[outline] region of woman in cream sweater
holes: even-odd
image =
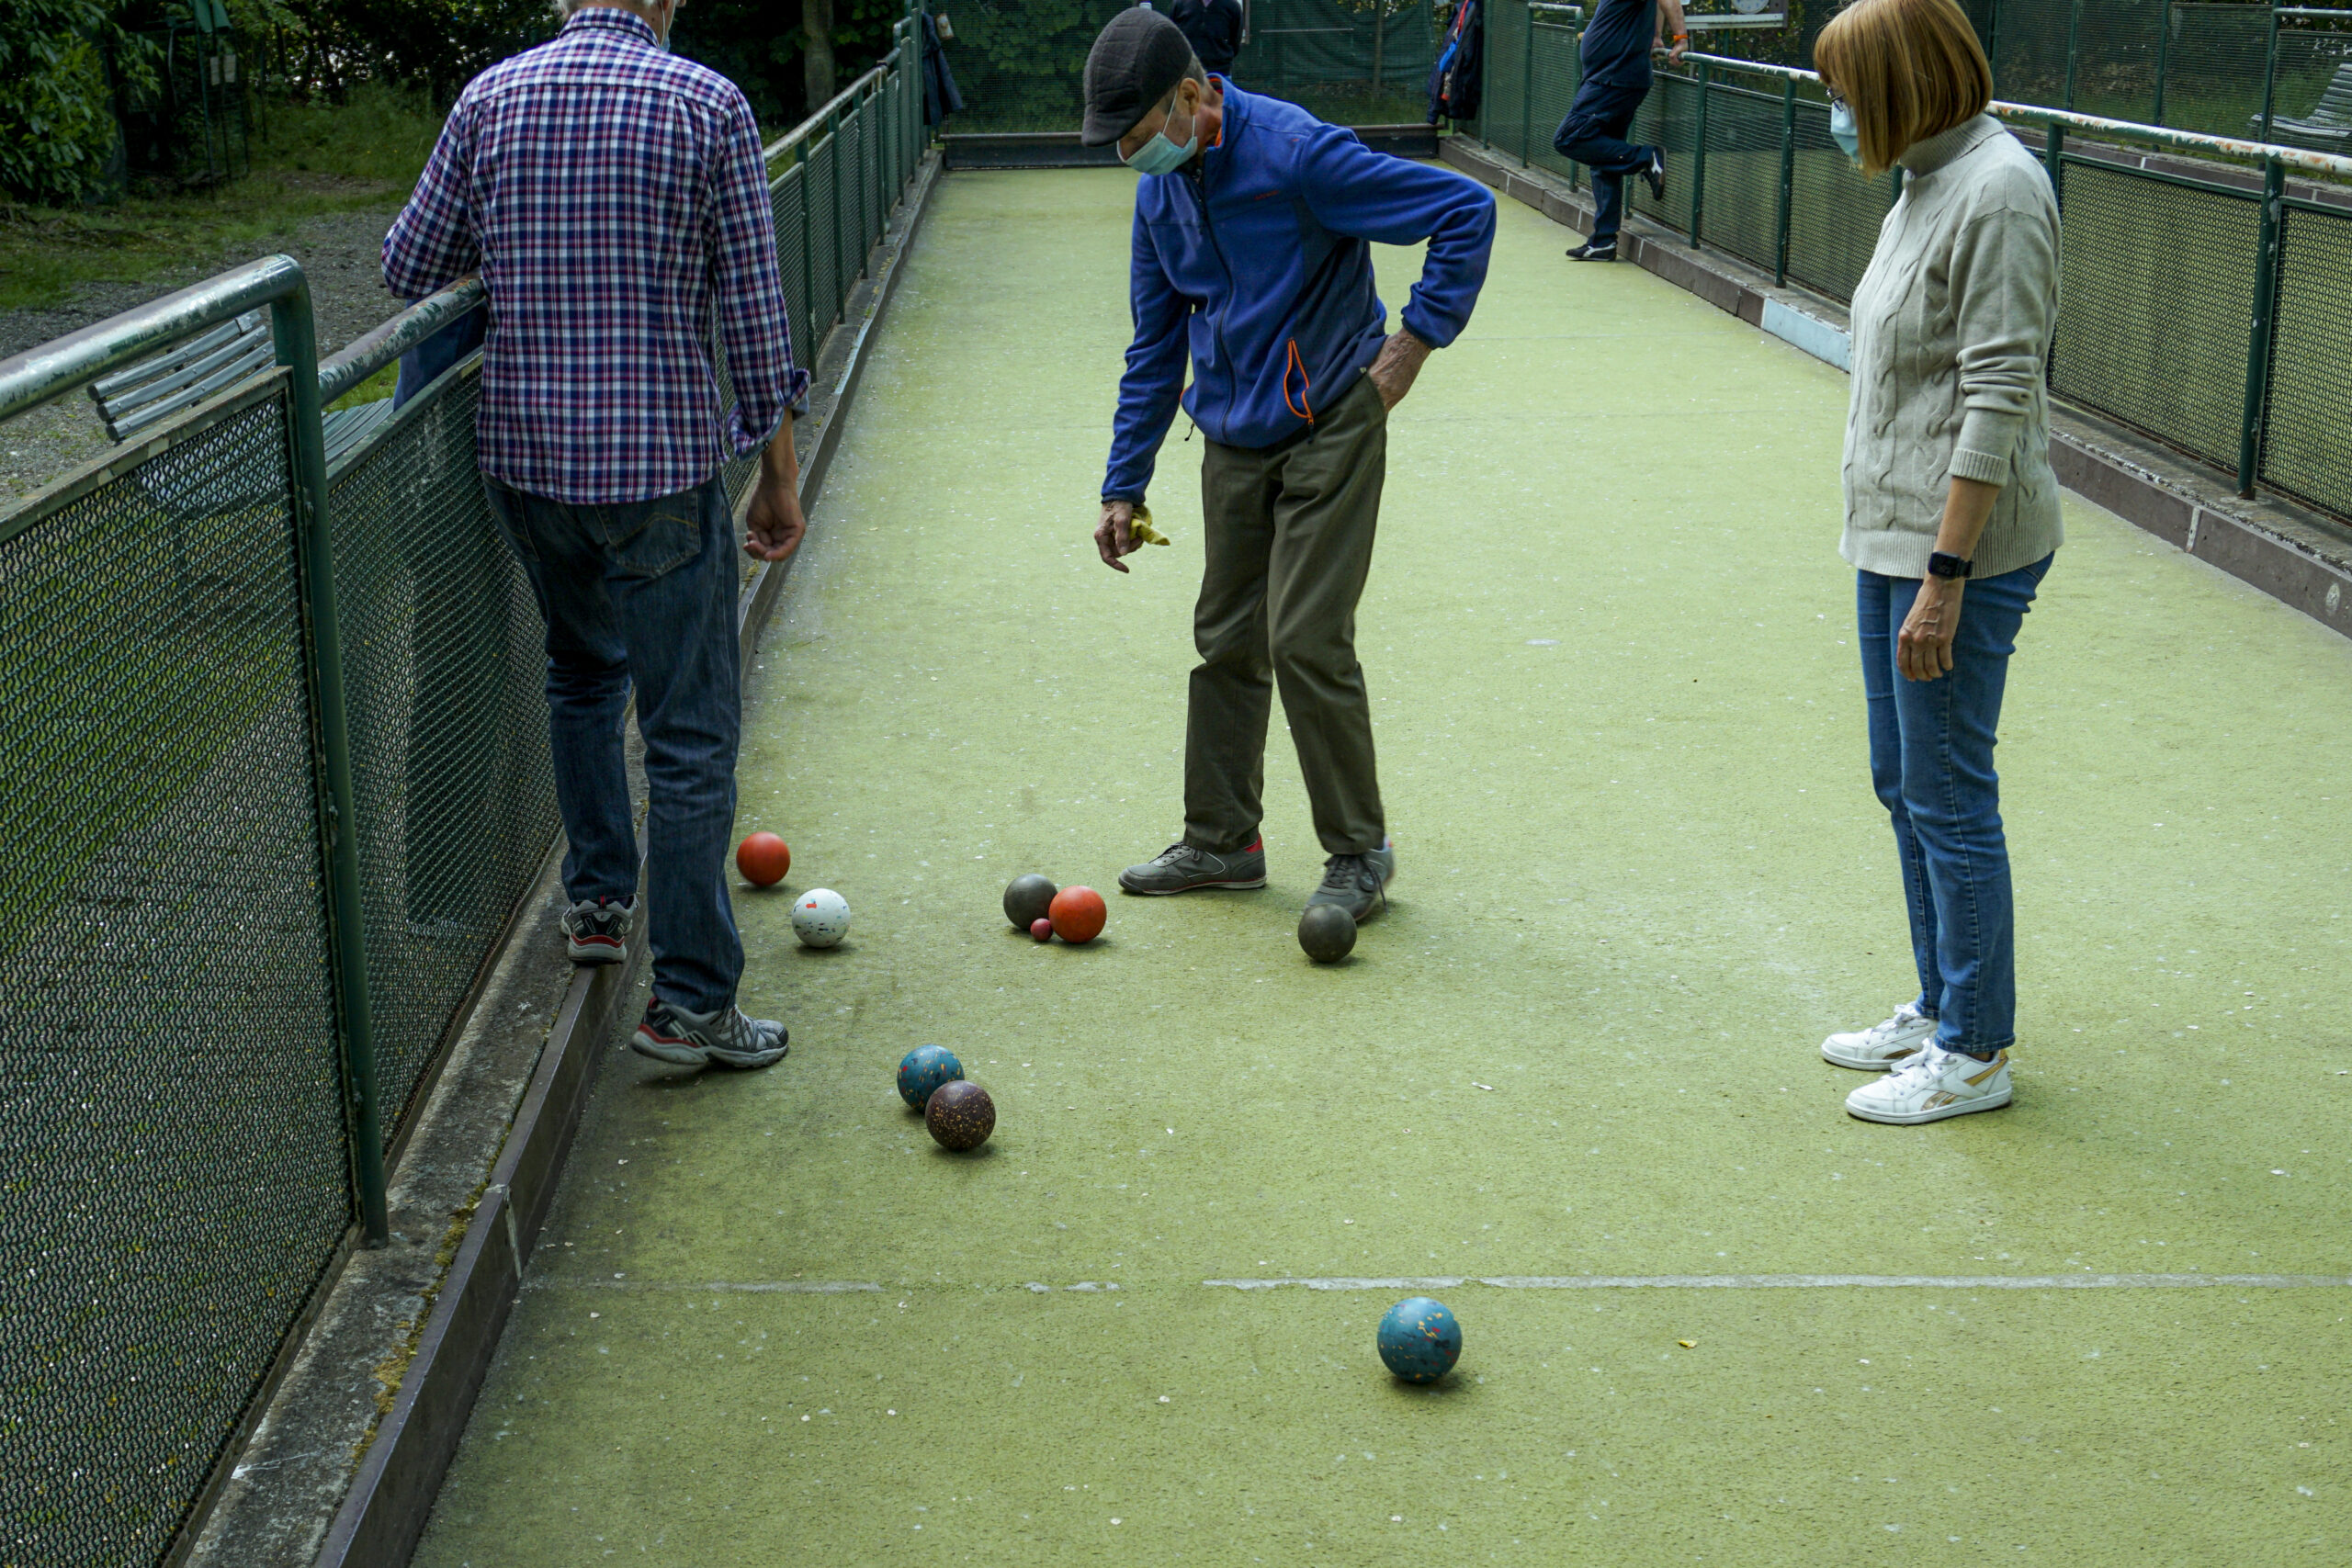
[[[2020,626],[2063,538],[2058,490],[2050,467],[2045,370],[2058,304],[2059,218],[2051,186],[2038,162],[1987,113],[1991,74],[1975,33],[1955,0],[1860,0],[1836,17],[1816,43],[1816,65],[1832,96],[1832,133],[1867,173],[1902,166],[1905,181],[1851,305],[1852,397],[1844,452],[1844,557],[1856,570],[1872,783],[1893,819],[1920,991],[1881,1025],[1825,1041],[1824,1056],[1840,1066],[1885,1074],[1848,1096],[1849,1113],[1874,1122],[1913,1124],[2006,1106],[2012,1097],[2007,1055],[2015,1039],[2014,911],[1993,753],[2007,666]]]

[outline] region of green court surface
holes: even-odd
[[[1359,621],[1401,875],[1347,964],[1308,965],[1292,931],[1321,865],[1284,734],[1269,750],[1269,890],[1112,904],[1102,941],[1036,946],[1001,919],[999,892],[1022,871],[1102,887],[1175,836],[1198,539],[1197,450],[1180,421],[1152,499],[1172,545],[1106,571],[1089,541],[1123,345],[1128,175],[959,173],[942,184],[749,694],[740,822],[791,841],[790,889],[836,887],[856,918],[842,949],[797,949],[783,896],[741,892],[748,1007],[791,1022],[793,1055],[769,1073],[683,1077],[624,1053],[607,1065],[557,1210],[417,1561],[424,1564],[1315,1562],[2339,1564],[2352,1557],[2347,1258],[2352,646],[2278,604],[2079,502],[2012,671],[2002,754],[2021,919],[2017,1104],[1911,1130],[1850,1121],[1821,1035],[1878,1021],[1912,988],[1891,839],[1867,783],[1849,574],[1836,556],[1844,378],[1632,266],[1570,268],[1562,231],[1510,201],[1476,320],[1395,414],[1383,540]],[[1001,1113],[980,1156],[937,1152],[892,1091],[898,1057],[925,1041],[954,1047]],[[1428,1278],[1464,1325],[1463,1363],[1435,1390],[1396,1384],[1373,1353],[1378,1313]],[[1384,297],[1401,301],[1417,258],[1383,253]]]

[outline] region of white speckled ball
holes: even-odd
[[[804,946],[821,949],[836,947],[845,937],[850,926],[850,909],[843,897],[830,889],[817,888],[803,894],[795,904],[791,919],[796,935]]]

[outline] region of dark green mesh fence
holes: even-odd
[[[150,1563],[167,1545],[352,1219],[288,446],[286,377],[275,373],[163,430],[161,454],[121,462],[0,524],[0,897],[10,916],[0,951],[0,1560],[28,1565]]]
[[[1794,104],[1787,278],[1843,303],[1849,300],[1868,265],[1882,223],[1894,198],[1895,182],[1892,175],[1868,176],[1858,171],[1831,138],[1826,105],[1803,96]]]
[[[2052,363],[2052,388],[2062,395],[2157,433],[2193,456],[2233,468],[2237,461],[2245,386],[2247,323],[2251,317],[2259,210],[2250,194],[2199,190],[2069,159],[2065,173],[2062,332]]]
[[[2263,439],[2261,478],[2280,491],[2340,515],[2352,515],[2352,378],[2347,378],[2347,344],[2352,344],[2352,214],[2341,209],[2290,202],[2282,217],[2277,329],[2270,365]]]
[[[1232,78],[1243,88],[1295,101],[1329,122],[1350,124],[1419,122],[1426,113],[1425,79],[1435,56],[1436,14],[1428,0],[1250,0],[1249,35],[1233,64]],[[976,0],[951,12],[955,38],[944,49],[967,107],[945,129],[955,132],[1055,131],[1078,130],[1082,118],[1082,66],[1096,34],[1125,6],[1122,0]]]
[[[2352,9],[2291,6],[2274,8],[2265,0],[1962,0],[1993,67],[1996,98],[2137,123],[2335,151],[2346,151],[2352,118],[2352,74],[2339,75],[2352,60]],[[1812,42],[1837,6],[1816,2],[1803,7],[1801,26],[1765,31],[1700,31],[1699,45],[1710,52],[1810,69]],[[2343,115],[2323,107],[2328,90],[2341,83]],[[2272,103],[2272,134],[2262,135],[2265,97]],[[1710,4],[1687,7],[1695,14],[1719,8]]]
[[[359,852],[383,1135],[389,1146],[457,1008],[553,840],[557,822],[546,734],[541,623],[526,581],[498,536],[474,464],[474,432],[481,363],[472,359],[406,405],[334,476],[330,499],[359,826]]]
[[[1776,267],[1778,189],[1781,168],[1780,128],[1783,107],[1780,92],[1760,92],[1750,86],[1727,84],[1713,87],[1707,100],[1703,205],[1701,231],[1707,245],[1725,251],[1764,270]]]
[[[334,889],[356,885],[358,971],[365,975],[382,1145],[424,1098],[434,1055],[558,830],[545,729],[543,630],[526,584],[489,518],[475,459],[479,358],[450,371],[321,475],[288,456],[294,370],[272,370],[139,436],[137,445],[0,517],[0,1565],[152,1565],[165,1556],[364,1201],[345,1100],[349,994],[339,991]],[[911,60],[875,76],[772,151],[772,208],[797,353],[811,366],[920,160],[924,137]],[[344,885],[321,829],[339,755],[348,767],[357,873]],[[327,622],[304,563],[312,483],[324,490],[335,608]],[[347,749],[327,750],[327,644],[338,645]],[[332,367],[333,386],[356,385],[390,356]],[[124,320],[121,343],[165,347],[152,321]],[[17,364],[5,385],[71,392]],[[198,324],[170,318],[182,337],[251,306],[251,297]],[[740,498],[753,464],[727,465],[729,495]]]
[[[2269,19],[2267,7],[2242,4],[2174,4],[2166,45],[2163,124],[2208,134],[2244,138],[2259,126],[2268,50]]]
[[[1580,168],[1554,151],[1554,136],[1568,111],[1580,81],[1578,36],[1561,9],[1550,6],[1530,7],[1531,23],[1527,34],[1532,56],[1524,68],[1528,84],[1528,162],[1574,181],[1580,176]],[[1487,78],[1490,83],[1499,73],[1496,57],[1490,53]]]
[[[2352,516],[2352,397],[2341,370],[2352,334],[2352,203],[2311,190],[2284,202],[2278,234],[2278,298],[2269,336],[2250,342],[2265,223],[2259,177],[2222,165],[2199,166],[2175,149],[2154,168],[2109,146],[2084,142],[2062,153],[2063,272],[2061,314],[2050,373],[2052,390],[2078,406],[2131,425],[2199,459],[2341,516]],[[1901,186],[1894,176],[1863,176],[1834,144],[1818,81],[1781,68],[1708,62],[1702,116],[1700,65],[1659,72],[1630,139],[1665,148],[1670,178],[1662,202],[1639,181],[1626,182],[1633,209],[1687,241],[1692,236],[1692,185],[1702,186],[1696,241],[1841,303],[1852,298]],[[1498,0],[1487,41],[1487,141],[1498,152],[1574,181],[1579,171],[1551,150],[1552,130],[1575,93],[1575,32],[1555,23],[1566,8]],[[2173,26],[2191,28],[2251,6],[2173,6]],[[2121,28],[2151,10],[2137,0],[2098,0],[2098,16]],[[2131,51],[2110,45],[2111,81],[2130,85]],[[2047,167],[2048,150],[2037,130],[2030,148]]]

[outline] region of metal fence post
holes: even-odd
[[[318,771],[325,787],[321,826],[329,908],[353,1176],[366,1246],[381,1247],[389,1238],[386,1179],[361,900],[352,756],[344,684],[314,326],[307,279],[271,303],[276,361],[289,373],[289,434],[300,547],[300,589],[310,667],[307,675],[317,721]]]
[[[2166,86],[2173,0],[2162,0],[2154,66],[2154,84],[2151,119],[2152,124],[2162,126],[2165,122]]]
[[[1788,76],[1783,81],[1781,162],[1777,205],[1775,257],[1775,281],[1777,286],[1786,286],[1792,226],[1796,91],[1796,78]]]
[[[2046,128],[2045,166],[2052,188],[2054,199],[2063,210],[2064,130],[2063,125],[2053,122]]]
[[[2071,0],[2068,26],[2064,108],[2073,113],[2075,107],[2079,35],[2084,0]]]
[[[1694,150],[1690,177],[1691,186],[1689,225],[1690,244],[1694,250],[1702,248],[1703,197],[1707,147],[1708,105],[1710,96],[1711,68],[1703,60],[1699,63],[1697,77],[1699,97],[1695,120]]]
[[[2238,467],[2238,493],[2243,499],[2254,496],[2259,464],[2275,325],[2274,321],[2282,224],[2285,167],[2276,156],[2266,158],[2257,250],[2257,265],[2249,342]]]
[[[1997,99],[2004,97],[2000,78],[2000,58],[1998,45],[2003,0],[1993,0],[1984,46],[1992,74],[1994,97]]]
[[[2273,136],[2278,51],[2278,7],[2276,0],[2270,0],[2268,10],[2268,28],[2261,117],[2261,141],[2269,142]]]
[[[1521,142],[1521,157],[1523,169],[1529,165],[1532,146],[1532,90],[1534,18],[1532,6],[1523,8],[1526,20],[1522,29]]]
[[[832,251],[832,270],[834,276],[834,299],[831,301],[827,325],[842,314],[851,287],[841,251],[841,239],[842,228],[842,193],[844,183],[842,165],[844,115],[837,109],[829,118],[829,133],[832,139],[831,222],[829,236]]]

